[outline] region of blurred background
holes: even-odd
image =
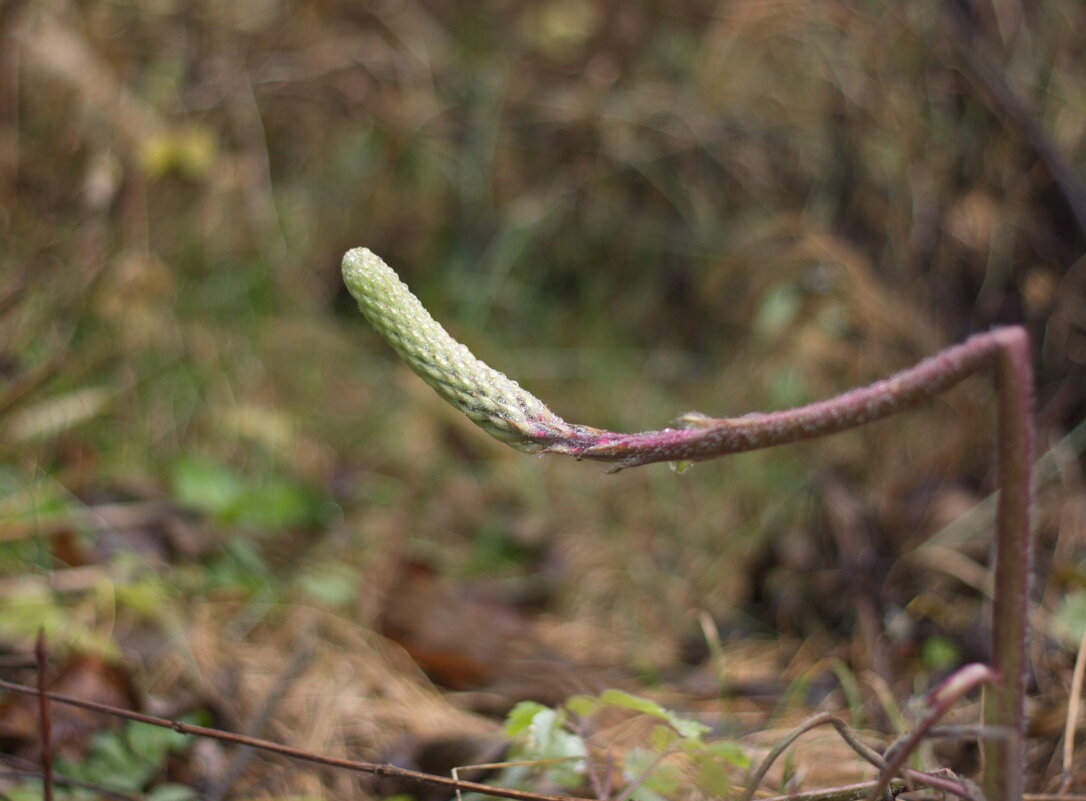
[[[442,769],[493,759],[503,716],[520,699],[550,704],[615,685],[656,695],[758,753],[775,731],[816,710],[834,710],[885,743],[907,722],[907,701],[959,665],[986,656],[994,407],[990,381],[978,377],[921,410],[825,440],[700,464],[681,475],[662,464],[606,476],[599,465],[524,456],[492,441],[440,402],[368,327],[339,281],[341,254],[363,244],[384,257],[455,336],[573,421],[625,431],[657,428],[690,409],[720,417],[805,403],[875,380],[996,323],[1024,323],[1033,337],[1039,431],[1037,576],[1028,790],[1085,789],[1086,750],[1062,755],[1072,668],[1086,622],[1086,174],[1086,6],[1076,0],[959,0],[933,3],[565,0],[463,2],[10,0],[0,3],[0,644],[5,678],[34,682],[33,637],[48,634],[50,683],[59,690],[287,742],[327,754]],[[127,732],[114,721],[55,708],[54,745],[64,771],[93,785],[167,798],[425,796],[220,745]],[[39,798],[39,784],[16,775],[37,758],[37,721],[28,703],[9,696],[0,710],[4,795]],[[802,747],[777,785],[809,790],[873,775],[829,733]],[[925,757],[968,774],[976,764],[968,742]]]

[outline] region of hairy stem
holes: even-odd
[[[997,515],[995,582],[993,621],[992,667],[1003,677],[985,697],[985,714],[989,723],[1008,727],[1014,735],[1005,739],[986,739],[983,751],[985,762],[984,789],[988,798],[1003,801],[1020,798],[1023,791],[1026,659],[1029,584],[1032,568],[1032,544],[1030,516],[1034,438],[1032,418],[1032,375],[1028,336],[1023,328],[1008,328],[991,332],[997,339],[996,383],[999,396],[998,427],[998,478],[1001,490]]]
[[[384,262],[367,249],[349,250],[343,261],[344,280],[365,315],[415,372],[483,429],[520,450],[564,454],[611,463],[614,470],[662,461],[696,461],[828,435],[867,424],[923,403],[976,373],[994,372],[999,399],[998,452],[1000,495],[996,543],[992,654],[992,668],[997,675],[984,702],[987,724],[1008,732],[1008,737],[985,740],[985,790],[988,801],[1016,801],[1021,797],[1024,750],[1024,706],[1028,597],[1032,547],[1029,521],[1033,440],[1031,409],[1032,380],[1028,336],[1022,327],[1005,327],[978,334],[888,378],[829,399],[793,409],[728,418],[711,418],[694,412],[683,415],[671,428],[628,434],[569,424],[512,380],[478,360],[439,325]]]

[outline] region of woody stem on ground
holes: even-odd
[[[998,482],[1001,490],[995,546],[995,589],[991,665],[997,675],[985,699],[986,723],[1006,735],[985,741],[984,787],[988,801],[1016,801],[1021,797],[1024,750],[1024,704],[1028,590],[1032,551],[1029,517],[1033,444],[1031,408],[1032,379],[1028,336],[1022,327],[1003,327],[976,335],[884,380],[803,407],[734,418],[712,418],[692,412],[682,416],[671,427],[629,435],[566,422],[516,383],[476,358],[441,327],[380,258],[364,247],[348,251],[343,260],[344,280],[364,315],[419,376],[484,430],[515,448],[530,452],[563,454],[610,463],[614,470],[662,461],[697,461],[809,439],[855,428],[921,404],[977,373],[994,372],[998,397]]]

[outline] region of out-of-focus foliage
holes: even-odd
[[[12,0],[0,6],[0,582],[5,619],[0,647],[20,652],[40,621],[58,650],[94,650],[138,670],[147,693],[214,707],[222,725],[244,727],[299,638],[320,635],[304,696],[287,696],[281,713],[299,744],[342,755],[380,757],[395,733],[490,732],[494,725],[435,698],[415,666],[479,692],[463,703],[504,713],[515,700],[602,692],[617,664],[642,681],[702,669],[710,698],[773,676],[799,705],[839,702],[810,677],[847,663],[849,711],[892,730],[887,698],[904,698],[957,664],[983,655],[982,601],[989,535],[982,512],[952,526],[992,488],[990,389],[976,380],[919,412],[829,440],[698,465],[680,477],[661,466],[604,477],[596,466],[524,457],[489,441],[443,407],[366,327],[338,280],[343,251],[364,244],[387,260],[456,336],[571,420],[621,430],[654,428],[691,409],[722,415],[803,403],[878,378],[982,327],[1023,321],[1034,336],[1042,466],[1039,484],[1037,686],[1060,705],[1080,627],[1076,592],[1086,586],[1081,468],[1086,397],[1086,235],[1082,210],[1086,149],[1086,6],[1077,0],[950,3],[554,0],[536,2]],[[283,794],[356,794],[354,781],[262,766]],[[1057,789],[1055,715],[1039,718],[1031,787]],[[767,636],[804,641],[787,658],[763,655]],[[830,782],[831,760],[817,760],[809,780]]]
[[[621,787],[620,795],[642,801],[662,801],[680,788],[707,798],[725,796],[731,788],[731,774],[750,765],[750,759],[735,741],[708,738],[710,727],[661,707],[650,699],[613,689],[596,696],[579,695],[570,699],[564,708],[555,709],[530,701],[521,702],[510,712],[503,729],[513,740],[507,764],[496,782],[507,787],[530,786],[543,782],[574,790],[588,782],[596,793],[611,786]],[[623,757],[616,763],[615,754],[621,752]]]

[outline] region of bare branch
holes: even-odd
[[[120,718],[171,729],[183,734],[210,738],[279,754],[294,759],[374,775],[398,778],[521,801],[584,801],[573,797],[497,787],[477,782],[461,780],[398,767],[393,765],[335,758],[266,740],[154,716],[53,692],[42,693],[39,689],[0,679],[0,689],[31,696],[45,697],[54,702],[81,708]]]

